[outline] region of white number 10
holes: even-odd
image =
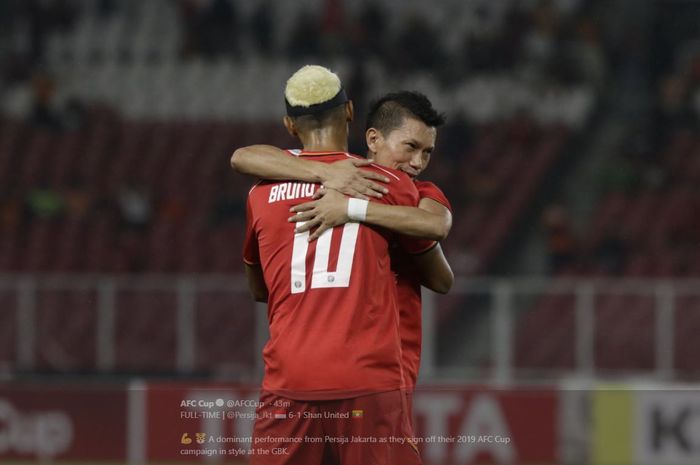
[[[357,237],[360,223],[350,222],[343,226],[336,271],[328,272],[332,232],[332,229],[326,230],[317,240],[311,283],[311,288],[321,288],[348,287],[350,280]],[[295,233],[293,247],[291,265],[291,294],[300,293],[306,291],[306,258],[308,250],[308,244],[309,231],[301,233]],[[300,222],[298,226],[304,224]]]

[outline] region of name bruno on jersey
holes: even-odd
[[[269,196],[268,203],[271,203],[279,201],[310,197],[314,194],[318,185],[311,183],[288,182],[276,185],[271,188]]]

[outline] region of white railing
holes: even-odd
[[[424,331],[421,379],[425,382],[478,379],[505,386],[515,381],[533,381],[546,371],[549,376],[573,375],[588,379],[626,374],[664,380],[673,379],[678,374],[674,354],[678,353],[675,317],[680,297],[697,299],[697,317],[695,321],[700,336],[700,280],[576,280],[520,278],[516,279],[458,279],[447,298],[425,291],[423,321]],[[118,312],[148,313],[153,310],[146,305],[138,308],[129,307],[120,301],[125,293],[165,293],[171,297],[155,318],[170,317],[175,340],[170,373],[213,372],[240,378],[253,379],[261,373],[261,349],[267,337],[266,306],[253,304],[247,292],[243,276],[183,275],[112,276],[100,275],[0,275],[0,334],[14,334],[14,352],[0,349],[0,368],[9,366],[9,372],[57,371],[71,372],[71,364],[38,362],[37,352],[67,349],[54,342],[47,350],[37,330],[63,332],[63,327],[47,328],[41,319],[52,312],[65,312],[63,320],[71,320],[71,308],[53,304],[46,296],[55,291],[94,295],[85,311],[93,315],[94,325],[74,325],[75,338],[95,337],[92,372],[107,373],[128,371],[129,361],[117,355],[117,348],[137,344],[148,354],[149,342],[141,330],[130,334],[116,323]],[[654,313],[653,328],[626,328],[634,338],[634,331],[653,331],[653,360],[648,368],[613,372],[602,372],[596,364],[596,341],[597,333],[596,310],[602,299],[616,295],[628,295],[648,300]],[[553,295],[570,296],[572,306],[560,310],[571,312],[574,324],[573,339],[574,366],[565,369],[540,367],[537,376],[515,362],[516,336],[522,316],[535,310],[542,298]],[[225,360],[197,362],[212,342],[209,337],[197,336],[196,323],[206,316],[209,306],[198,303],[198,299],[209,293],[225,295],[227,300],[217,303],[219,312],[250,312],[244,328],[237,328],[230,366],[236,366],[233,376]],[[439,359],[437,344],[441,327],[455,318],[456,312],[472,312],[478,316],[471,321],[472,333],[467,344],[460,338],[448,341],[449,348],[457,353],[468,352],[470,356],[446,361]],[[255,354],[243,365],[234,357],[239,349]],[[440,320],[437,315],[449,306],[450,298],[454,312]],[[636,312],[638,308],[617,308],[613,311]],[[1,326],[14,323],[13,331]],[[464,298],[466,303],[453,303],[457,298]],[[468,324],[463,329],[466,334],[471,329]],[[158,327],[148,328],[157,335]]]
[[[258,327],[265,329],[265,311],[258,312],[248,293],[243,276],[207,275],[143,275],[108,276],[104,275],[2,275],[0,279],[0,295],[5,297],[0,305],[0,326],[8,321],[16,321],[15,338],[15,360],[3,360],[0,353],[0,367],[3,363],[24,372],[31,372],[35,370],[69,371],[60,366],[37,366],[37,350],[42,347],[37,335],[40,319],[38,313],[40,296],[54,292],[67,292],[96,295],[91,309],[95,322],[94,328],[84,328],[76,333],[77,338],[94,332],[96,343],[94,348],[95,372],[108,373],[120,370],[116,359],[117,333],[116,314],[122,311],[149,312],[150,308],[130,308],[119,302],[120,293],[170,293],[174,303],[171,314],[176,342],[171,372],[188,373],[196,371],[195,358],[197,352],[207,341],[197,340],[195,323],[207,309],[196,303],[196,297],[208,293],[223,293],[228,295],[229,301],[226,308],[232,312],[244,310],[253,312]],[[250,341],[239,341],[261,347],[266,337],[263,331],[251,327],[242,332],[250,335]],[[48,311],[63,312],[64,319],[75,317],[66,305],[49,306]],[[253,363],[245,368],[253,375],[261,369]],[[152,327],[153,334],[157,333],[158,327]],[[127,339],[132,336],[121,334]],[[55,328],[59,333],[63,328]]]
[[[676,316],[679,311],[690,311],[694,316],[690,319],[700,336],[700,280],[667,280],[631,279],[609,280],[523,278],[501,279],[458,279],[449,295],[484,295],[489,297],[480,306],[489,314],[490,324],[483,338],[488,340],[488,352],[484,358],[488,363],[487,370],[461,362],[454,365],[436,363],[435,330],[424,335],[423,369],[436,379],[460,378],[458,366],[462,370],[474,368],[471,372],[494,384],[509,384],[515,381],[536,381],[527,368],[516,367],[514,361],[516,331],[519,317],[537,307],[537,302],[545,296],[569,295],[573,302],[572,308],[559,308],[573,313],[574,325],[573,341],[574,365],[571,369],[538,370],[538,378],[546,371],[555,378],[564,375],[590,379],[629,376],[662,380],[674,379],[679,375],[674,354],[679,352],[676,330]],[[654,343],[653,360],[649,369],[635,369],[601,370],[596,363],[596,351],[596,338],[601,336],[597,334],[596,311],[606,297],[631,296],[648,300],[654,314],[653,328],[622,327],[627,323],[622,319],[617,320],[623,331],[634,337],[636,331],[652,330]],[[424,292],[424,327],[436,328],[435,316],[443,297]],[[623,308],[613,305],[612,311],[633,313],[641,308]],[[692,306],[687,308],[679,304],[679,298],[693,299]],[[693,372],[689,376],[697,376],[700,368],[699,362]],[[518,298],[528,297],[527,302],[516,302]],[[474,309],[463,307],[459,311],[469,312]]]

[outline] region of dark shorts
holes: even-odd
[[[251,457],[251,465],[418,465],[422,463],[416,446],[413,440],[414,435],[409,420],[405,392],[397,390],[349,399],[320,401],[296,401],[263,391],[260,397],[261,405],[257,410],[258,417],[255,423],[252,448],[256,451]]]

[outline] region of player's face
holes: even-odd
[[[436,140],[436,128],[428,126],[423,122],[413,118],[404,118],[401,125],[386,136],[375,130],[370,129],[367,134],[367,141],[370,152],[378,164],[398,169],[413,177],[418,176],[428,165]]]

